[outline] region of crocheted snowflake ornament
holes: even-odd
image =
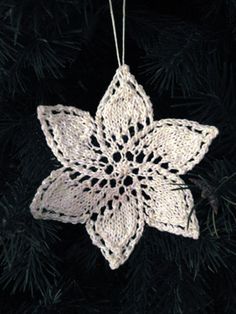
[[[158,121],[153,121],[153,115],[152,104],[142,88],[130,73],[128,65],[122,65],[117,70],[112,81],[98,107],[95,119],[88,112],[72,107],[60,105],[38,107],[38,116],[48,144],[63,167],[54,171],[42,182],[30,206],[33,216],[38,219],[52,219],[67,223],[84,223],[93,243],[98,246],[112,269],[117,268],[127,260],[142,235],[145,223],[159,230],[197,239],[199,235],[199,226],[194,210],[190,218],[189,226],[187,228],[188,218],[193,206],[193,199],[189,189],[181,188],[185,182],[178,176],[184,174],[195,166],[205,155],[212,140],[218,134],[218,130],[213,126],[201,125],[196,122],[178,119],[165,119]]]

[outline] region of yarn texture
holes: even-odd
[[[202,125],[196,122],[182,119],[164,119],[154,122],[152,104],[142,87],[130,72],[128,66],[124,64],[117,69],[112,81],[99,104],[95,118],[88,112],[69,106],[58,105],[54,106],[38,106],[38,117],[48,145],[62,165],[60,169],[52,171],[50,175],[41,184],[30,206],[32,215],[37,219],[51,219],[67,223],[84,223],[92,241],[100,250],[109,263],[111,269],[116,269],[127,260],[142,235],[145,223],[159,230],[195,239],[199,238],[199,225],[193,205],[193,196],[179,175],[183,175],[201,161],[208,150],[209,146],[218,133],[217,127]]]

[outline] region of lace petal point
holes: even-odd
[[[219,132],[218,128],[217,128],[213,126],[209,127],[211,128],[212,138],[213,139],[218,136]]]
[[[91,214],[96,210],[96,206],[104,196],[106,192],[106,188],[100,191],[99,187],[95,187],[94,190],[88,189],[88,181],[91,179],[86,177],[83,167],[80,169],[80,173],[70,168],[63,168],[65,167],[52,171],[50,175],[45,179],[39,187],[30,206],[30,209],[33,216],[38,219],[48,219],[57,220],[66,223],[70,223],[74,224],[79,223],[86,223]],[[92,198],[93,191],[95,195]],[[99,191],[99,194],[94,192]]]
[[[100,211],[95,221],[89,219],[86,225],[87,232],[90,236],[93,243],[100,248],[102,253],[108,262],[111,269],[116,269],[126,261],[132,252],[135,246],[138,242],[142,234],[144,226],[144,219],[142,211],[138,208],[135,199],[130,198],[130,203],[122,203],[118,200],[114,202],[114,206],[111,210],[107,205],[101,207],[105,207],[105,210]]]
[[[42,114],[41,113],[45,112],[44,111],[44,107],[46,106],[40,105],[37,107],[37,111],[38,117]]]
[[[163,164],[168,171],[172,170],[179,174],[184,174],[191,169],[202,160],[204,156],[207,152],[212,141],[217,135],[219,133],[217,128],[213,126],[203,125],[196,122],[182,119],[164,119],[157,121],[155,121],[145,128],[143,130],[139,137],[135,137],[132,143],[132,149],[141,150],[145,151],[145,155],[153,155],[149,162],[159,163],[162,167]]]
[[[147,219],[148,226],[153,227],[160,231],[165,232],[172,233],[170,234],[180,235],[187,238],[191,238],[195,240],[199,239],[199,230],[197,225],[195,224],[192,229],[189,229],[186,227],[175,225],[174,226],[172,222],[164,224],[160,222],[153,222],[152,220],[148,221]]]
[[[142,180],[143,192],[142,191],[145,216],[146,223],[152,227],[154,227],[159,230],[184,236],[185,237],[198,238],[199,234],[199,226],[195,211],[191,213],[193,206],[193,198],[190,190],[182,187],[185,185],[183,180],[175,174],[170,174],[169,177],[167,171],[163,172],[159,171],[158,173],[154,171],[148,174],[152,176],[152,180],[150,181],[146,178]],[[191,212],[189,227],[187,224],[188,220],[188,216]],[[146,173],[142,168],[144,178]]]
[[[103,138],[107,141],[111,148],[115,148],[117,144],[124,144],[126,147],[126,144],[133,135],[131,129],[132,129],[136,132],[140,132],[139,126],[144,127],[153,121],[153,112],[152,105],[149,98],[146,94],[141,85],[138,84],[134,76],[129,72],[129,68],[127,65],[123,65],[117,69],[112,81],[101,100],[97,109],[96,118],[96,123],[101,127],[100,133]],[[124,135],[128,139],[124,142]]]
[[[37,110],[39,119],[48,145],[58,160],[61,162],[63,166],[68,166],[70,162],[75,167],[75,162],[82,160],[83,161],[90,159],[93,164],[97,159],[97,149],[92,142],[91,137],[96,138],[96,125],[93,119],[88,112],[69,106],[64,106],[59,104],[55,106],[39,106]]]

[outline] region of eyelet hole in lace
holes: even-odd
[[[111,174],[112,173],[114,169],[112,165],[108,165],[105,170],[105,171],[107,174]]]
[[[116,187],[116,180],[115,179],[111,179],[110,181],[110,185],[112,188]]]
[[[124,194],[125,190],[123,186],[122,185],[119,189],[119,194],[122,195]]]
[[[115,152],[113,155],[113,159],[115,162],[119,162],[121,160],[121,156],[120,152]]]
[[[133,161],[134,160],[134,156],[129,150],[126,154],[126,157],[128,161]]]
[[[132,177],[128,176],[123,180],[123,182],[125,186],[129,186],[133,184],[133,180]]]
[[[107,180],[106,179],[102,179],[99,184],[99,185],[102,189],[107,183]]]
[[[109,162],[107,158],[108,157],[103,156],[98,160],[101,162],[107,164]]]
[[[145,155],[142,150],[136,157],[136,162],[141,163],[142,163],[145,157]]]
[[[91,139],[91,144],[96,147],[100,147],[100,143],[99,145],[97,138],[93,135],[89,138]]]

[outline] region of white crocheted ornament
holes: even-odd
[[[142,88],[130,73],[128,65],[123,65],[118,68],[112,81],[98,107],[95,120],[89,113],[76,108],[60,105],[38,107],[38,116],[48,144],[63,167],[54,171],[43,181],[36,194],[30,207],[34,217],[40,219],[52,219],[67,223],[84,223],[93,243],[98,246],[112,269],[117,268],[127,260],[142,235],[145,223],[159,230],[197,239],[199,235],[199,226],[194,210],[190,218],[189,228],[187,228],[188,217],[193,207],[193,199],[189,189],[180,189],[184,182],[179,176],[184,174],[195,166],[205,155],[212,140],[218,134],[218,130],[213,126],[201,125],[196,122],[179,119],[165,119],[158,121],[153,121],[153,115],[152,104]]]

